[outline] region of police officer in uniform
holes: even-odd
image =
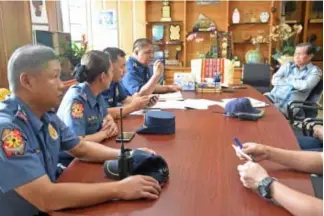
[[[81,64],[75,68],[75,76],[79,84],[70,87],[66,93],[58,109],[57,114],[60,118],[76,135],[85,137],[85,139],[89,141],[100,142],[106,139],[114,136],[118,134],[117,126],[110,115],[108,115],[105,101],[101,94],[110,84],[113,76],[112,73],[112,67],[109,55],[99,51],[94,50],[85,54],[81,60]]]
[[[126,65],[127,71],[125,75],[122,80],[122,85],[128,95],[134,95],[137,91],[141,95],[149,95],[153,93],[163,93],[180,91],[181,87],[174,85],[162,85],[158,84],[159,80],[163,73],[163,64],[158,60],[154,62],[153,69],[153,74],[150,73],[149,64],[153,61],[153,57],[154,49],[153,44],[151,40],[144,38],[142,38],[135,41],[133,47],[133,55],[128,60]]]
[[[71,131],[54,113],[48,111],[59,103],[63,90],[63,85],[59,78],[61,70],[60,64],[57,57],[52,49],[47,47],[29,45],[17,49],[10,58],[8,64],[8,76],[9,86],[12,93],[10,97],[0,103],[0,168],[1,172],[0,185],[0,203],[1,215],[9,216],[24,215],[34,215],[40,212],[49,212],[61,209],[83,207],[107,201],[113,199],[133,199],[144,198],[157,199],[161,189],[159,185],[153,178],[145,176],[133,176],[118,182],[86,184],[74,183],[55,183],[55,172],[58,159],[58,152],[65,150],[78,158],[93,162],[100,162],[117,158],[119,151],[96,143],[86,141],[75,136]]]
[[[118,48],[113,47],[109,47],[103,50],[105,53],[109,54],[110,58],[112,62],[113,70],[113,77],[112,82],[109,88],[102,93],[102,95],[107,103],[109,109],[109,113],[115,118],[119,118],[119,110],[118,106],[123,106],[123,116],[127,115],[132,112],[145,108],[148,106],[153,106],[157,101],[157,97],[152,95],[148,96],[139,96],[138,92],[132,96],[128,96],[124,89],[119,82],[121,81],[121,79],[125,72],[126,59],[125,58],[126,55],[124,51]]]

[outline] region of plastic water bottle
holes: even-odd
[[[214,78],[215,87],[215,91],[216,93],[220,93],[221,91],[221,76],[220,72],[216,72]]]

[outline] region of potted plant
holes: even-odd
[[[293,61],[293,56],[295,51],[297,40],[298,35],[300,34],[302,30],[302,26],[300,25],[295,25],[292,27],[287,24],[283,23],[280,24],[276,26],[273,26],[272,31],[270,35],[271,40],[277,42],[277,48],[275,54],[272,55],[273,59],[277,60],[280,64],[284,64],[290,61]]]
[[[69,58],[73,66],[75,66],[80,63],[80,61],[83,55],[87,52],[88,46],[88,42],[84,33],[81,37],[82,38],[81,43],[77,43],[74,41],[73,40],[72,44],[64,44],[60,45],[63,46],[65,51],[62,55]]]

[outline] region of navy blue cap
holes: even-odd
[[[175,133],[175,117],[173,113],[164,111],[148,111],[145,116],[144,123],[142,127],[137,130],[137,133],[154,134],[171,134]]]
[[[256,120],[262,117],[263,117],[264,112],[257,109],[253,107],[249,99],[242,97],[244,98],[240,98],[234,99],[228,102],[225,106],[225,115],[232,117],[236,117],[245,120]]]
[[[150,176],[157,180],[161,184],[165,183],[168,179],[169,175],[169,171],[168,166],[165,160],[159,155],[154,154],[150,153],[137,149],[131,152],[131,156],[133,160],[132,170],[130,171],[131,175],[143,175]],[[112,179],[119,180],[120,179],[118,169],[118,160],[112,160],[104,162],[104,169],[107,177]]]

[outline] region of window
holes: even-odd
[[[63,28],[64,32],[71,32],[71,39],[76,42],[81,42],[81,38],[82,34],[86,34],[87,39],[91,48],[101,50],[109,46],[118,47],[118,25],[114,28],[107,28],[100,24],[99,19],[101,13],[105,11],[95,8],[95,1],[91,0],[66,0],[61,2],[63,24]],[[117,17],[117,11],[115,11],[115,17]],[[114,21],[118,24],[117,20]]]

